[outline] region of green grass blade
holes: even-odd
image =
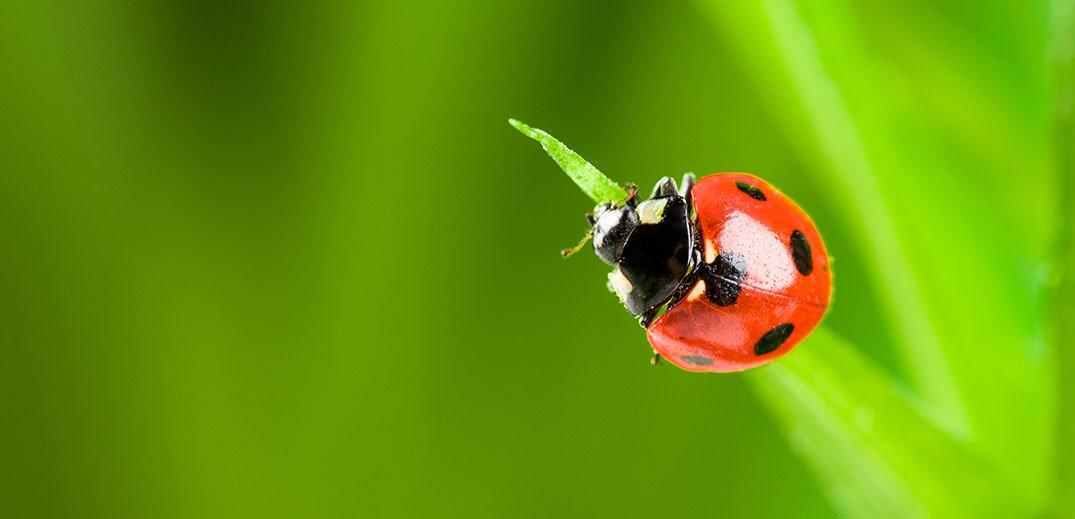
[[[822,327],[791,355],[749,374],[764,402],[771,408],[787,431],[793,447],[801,453],[822,479],[833,503],[848,517],[947,517],[1019,517],[1028,514],[1029,504],[1007,496],[999,482],[1004,480],[986,462],[974,456],[934,422],[918,400],[913,398],[839,337]]]
[[[538,142],[546,152],[576,184],[581,190],[597,203],[609,202],[616,203],[622,203],[628,198],[628,193],[618,184],[606,176],[594,166],[561,142],[541,129],[533,128],[515,119],[509,119],[509,123],[523,134]]]
[[[1057,517],[1075,518],[1075,448],[1068,439],[1075,437],[1075,378],[1071,375],[1075,362],[1075,350],[1067,345],[1075,334],[1075,299],[1071,296],[1075,291],[1075,227],[1070,209],[1075,203],[1075,113],[1075,0],[1054,0],[1051,5],[1052,37],[1051,57],[1053,64],[1055,132],[1054,141],[1057,168],[1061,175],[1061,184],[1059,206],[1068,210],[1061,213],[1061,233],[1058,242],[1056,263],[1059,277],[1051,298],[1053,305],[1055,326],[1053,332],[1057,344],[1061,345],[1057,352],[1059,425],[1057,431],[1058,440],[1055,465],[1057,478],[1056,493],[1053,509]]]
[[[931,404],[937,407],[953,429],[965,430],[967,426],[963,404],[937,336],[923,306],[921,291],[900,243],[893,218],[876,179],[877,174],[857,128],[833,80],[825,69],[809,27],[803,22],[793,2],[786,0],[762,1],[758,10],[749,14],[768,33],[760,40],[756,32],[745,36],[751,45],[759,45],[759,40],[770,42],[771,59],[764,60],[767,71],[784,69],[788,83],[780,86],[796,93],[801,117],[809,133],[802,136],[803,140],[815,145],[823,165],[818,171],[837,198],[836,206],[844,210],[846,220],[854,225],[867,258],[878,278],[874,282],[881,287],[883,311],[894,325],[913,384]],[[708,2],[707,7],[714,11],[718,22],[744,19],[740,16],[721,16],[729,7],[723,2]]]
[[[701,2],[717,29],[732,43],[795,149],[830,199],[830,205],[849,226],[868,267],[869,283],[877,288],[879,316],[893,330],[907,383],[936,424],[995,468],[996,491],[1031,509],[1043,506],[1050,487],[1048,466],[1053,430],[1053,367],[1043,325],[1049,312],[1042,304],[1042,275],[1048,240],[1057,224],[1051,203],[1057,180],[1048,158],[1049,107],[1043,61],[1042,13],[996,4],[966,14],[1001,27],[1019,27],[989,41],[1009,53],[1002,61],[991,58],[997,49],[963,45],[947,25],[924,25],[912,7],[895,9],[884,20],[863,16],[863,6],[843,0],[795,3],[789,0],[759,0],[743,2]],[[942,74],[918,74],[919,60],[901,60],[906,47],[928,49],[929,68]],[[880,443],[864,442],[846,455],[864,458],[879,456]],[[982,123],[1006,129],[1002,146],[995,132],[981,132]],[[851,392],[866,405],[874,405],[867,393]],[[806,387],[829,382],[815,378],[802,378]],[[968,22],[966,31],[988,31]],[[967,497],[952,494],[951,502],[966,502]],[[1014,80],[1018,89],[1004,87]]]

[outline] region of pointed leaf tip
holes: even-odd
[[[595,167],[561,142],[542,130],[534,128],[513,118],[508,118],[509,124],[525,135],[538,142],[546,152],[577,185],[586,194],[597,203],[609,202],[622,203],[627,199],[628,194],[621,186],[606,176]]]
[[[513,118],[509,118],[508,123],[513,127],[525,134],[529,128],[523,123],[518,120]]]

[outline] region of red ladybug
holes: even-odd
[[[739,371],[767,363],[789,352],[819,324],[830,302],[832,287],[827,250],[812,220],[797,204],[765,181],[751,175],[735,173],[709,175],[696,183],[692,175],[685,176],[680,187],[668,176],[658,182],[650,199],[638,203],[633,196],[621,207],[602,203],[590,217],[595,253],[615,269],[609,274],[609,287],[647,330],[647,337],[657,355],[686,370],[717,372]]]

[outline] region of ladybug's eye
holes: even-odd
[[[650,198],[668,197],[678,195],[678,189],[675,180],[667,176],[660,179],[655,186]]]

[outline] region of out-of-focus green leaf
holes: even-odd
[[[916,386],[953,421],[952,427],[964,428],[963,408],[953,382],[947,360],[938,346],[937,334],[922,304],[922,289],[912,272],[907,256],[898,239],[895,218],[881,191],[877,168],[833,78],[829,77],[810,29],[799,16],[792,1],[759,2],[757,12],[748,12],[747,3],[738,3],[741,13],[733,16],[726,12],[724,4],[711,4],[718,21],[742,20],[745,15],[757,20],[752,26],[764,28],[767,37],[749,36],[754,52],[768,52],[772,54],[764,61],[768,74],[778,70],[783,81],[768,81],[766,87],[796,92],[794,100],[780,99],[781,110],[799,132],[800,142],[814,158],[817,174],[830,187],[829,191],[836,199],[836,206],[844,209],[846,221],[855,223],[860,241],[883,286],[884,308],[895,324],[904,346],[905,358]]]
[[[1057,246],[1057,281],[1050,301],[1053,305],[1055,325],[1052,331],[1058,346],[1057,363],[1059,374],[1057,387],[1059,420],[1055,472],[1057,476],[1056,498],[1051,509],[1057,517],[1075,517],[1075,448],[1069,440],[1075,437],[1075,379],[1072,375],[1075,368],[1075,350],[1070,343],[1070,338],[1075,336],[1075,263],[1075,217],[1071,210],[1075,201],[1075,0],[1053,0],[1051,13],[1052,29],[1051,53],[1054,87],[1056,164],[1061,177],[1059,206],[1067,210],[1061,213],[1060,234]]]
[[[839,283],[870,282],[880,295],[879,313],[893,325],[908,387],[923,401],[923,411],[960,446],[992,466],[998,483],[993,491],[1025,510],[1040,509],[1050,490],[1048,463],[1053,433],[1053,376],[1043,323],[1042,289],[1050,238],[1056,226],[1053,206],[1056,178],[1049,159],[1048,68],[1042,51],[1047,33],[1041,5],[992,9],[964,28],[970,39],[993,24],[1028,27],[1009,37],[1001,59],[987,48],[977,48],[924,21],[914,7],[894,7],[881,18],[848,1],[830,0],[799,5],[791,0],[761,0],[753,2],[703,2],[703,7],[758,84],[815,179],[850,226],[871,270],[868,281],[837,278]],[[817,467],[844,464],[844,479],[872,476],[854,460],[882,457],[886,442],[906,442],[913,451],[927,452],[929,438],[903,435],[899,427],[886,429],[877,437],[836,454],[820,450],[806,451]],[[923,514],[944,516],[974,499],[975,488],[956,487],[947,495],[930,498],[908,492]],[[847,391],[865,409],[885,409],[874,393],[857,391],[849,384]],[[967,470],[957,458],[936,458],[930,466],[940,472]],[[833,382],[820,374],[801,377],[800,391],[815,390]],[[929,48],[928,60],[907,58],[906,49]],[[820,362],[817,353],[803,348],[798,363]],[[820,423],[819,438],[843,427]],[[982,125],[1011,129],[1004,133],[980,131]],[[1010,77],[1020,77],[1019,89],[1003,83]],[[762,379],[761,390],[771,392],[772,379]],[[846,377],[845,369],[836,368],[831,377]],[[865,513],[869,510],[849,505],[849,510]],[[921,66],[930,67],[930,74],[919,74]],[[824,359],[830,369],[839,360]]]
[[[1075,503],[1075,423],[1075,357],[1063,347],[1059,441],[1048,438],[1052,374],[1037,377],[1031,363],[1053,360],[1040,323],[1058,316],[1057,337],[1073,337],[1070,276],[1049,306],[1037,302],[1057,228],[1071,233],[1071,183],[1058,183],[1051,153],[1052,90],[1047,75],[1048,5],[1071,14],[1071,0],[968,3],[964,0],[908,0],[897,2],[711,0],[704,12],[684,4],[474,0],[465,9],[448,2],[258,2],[257,7],[219,2],[14,2],[0,3],[0,220],[5,409],[3,448],[5,517],[595,517],[651,515],[680,517],[1037,516],[1044,452],[1058,450],[1061,498],[1043,519],[1069,515]],[[836,301],[823,331],[781,362],[750,374],[708,377],[648,366],[644,336],[602,287],[605,266],[597,261],[562,262],[548,253],[574,236],[586,203],[502,123],[512,113],[536,114],[617,178],[645,183],[685,171],[751,171],[774,181],[812,213],[837,260]],[[955,393],[949,396],[927,371],[941,365],[906,353],[907,337],[929,327],[936,346],[916,349],[945,359]],[[914,290],[888,268],[886,233],[894,236]],[[891,229],[877,235],[864,200],[881,198]],[[854,176],[866,163],[874,191],[860,199]],[[948,397],[965,411],[961,427],[941,411]],[[1069,130],[1055,141],[1063,151],[1075,146]],[[811,63],[825,81],[802,80]],[[791,13],[801,27],[775,29]],[[1051,37],[1071,43],[1070,30]]]
[[[1002,478],[991,465],[967,450],[965,445],[937,426],[921,402],[887,377],[856,350],[822,326],[792,355],[751,373],[763,399],[776,412],[794,447],[813,464],[837,507],[852,517],[1017,517],[1025,515],[1031,507],[1025,502],[1013,499],[1003,491]]]

